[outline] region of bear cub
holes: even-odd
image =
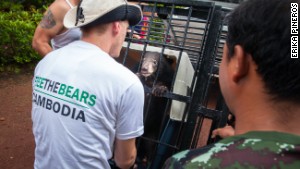
[[[145,138],[140,139],[138,157],[145,162],[150,162],[155,150],[156,144],[154,140],[158,140],[159,136],[160,129],[164,126],[164,119],[169,116],[164,114],[165,110],[169,111],[170,107],[170,104],[168,104],[168,99],[162,96],[171,89],[172,80],[173,80],[174,71],[171,65],[174,61],[171,59],[169,59],[157,52],[149,52],[148,50],[145,54],[141,64],[140,69],[136,74],[140,79],[143,85],[144,85],[145,93],[144,118],[144,132],[143,137]]]

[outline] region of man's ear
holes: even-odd
[[[231,63],[232,77],[233,81],[237,83],[246,76],[247,76],[249,69],[249,59],[247,55],[248,55],[240,45],[235,45],[234,48],[234,53],[232,58],[231,59]]]
[[[121,23],[118,21],[114,21],[116,22],[112,22],[112,27],[113,27],[112,31],[113,29],[113,34],[115,35],[119,33],[121,29]]]

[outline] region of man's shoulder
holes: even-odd
[[[48,8],[48,10],[52,10],[51,11],[54,16],[57,21],[58,19],[62,21],[64,17],[64,16],[70,9],[70,7],[65,0],[55,0]]]
[[[191,168],[197,166],[201,168],[245,168],[249,167],[260,168],[264,167],[271,168],[275,166],[281,165],[285,166],[287,165],[291,166],[300,167],[300,162],[299,158],[300,152],[300,143],[296,144],[282,139],[271,139],[256,137],[250,137],[249,134],[246,134],[222,140],[219,142],[212,145],[208,148],[201,148],[193,150],[184,151],[179,153],[175,155],[168,161],[167,165],[173,167],[168,168],[177,168],[173,166],[182,166],[185,168]],[[250,133],[250,135],[254,135],[257,133]],[[271,133],[266,133],[267,136]]]

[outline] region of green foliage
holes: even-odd
[[[9,12],[1,10],[0,13],[0,35],[1,39],[0,44],[0,67],[4,67],[10,65],[21,65],[36,62],[42,58],[32,49],[31,43],[35,28],[42,17],[42,11],[32,8],[28,11],[22,11],[22,5],[18,4],[11,4]]]
[[[26,10],[26,11],[30,11],[31,8],[35,8],[38,9],[42,8],[51,4],[54,0],[1,0],[0,3],[0,10],[3,11],[9,11],[14,10],[15,7],[19,6],[19,9]]]
[[[17,3],[11,3],[10,1],[4,0],[5,1],[1,1],[0,4],[0,11],[5,12],[12,11],[16,11],[23,10],[23,6],[21,4]]]
[[[56,0],[13,0],[20,3],[26,8],[24,9],[30,9],[33,5],[36,8],[43,8],[44,6],[48,6],[53,2]]]

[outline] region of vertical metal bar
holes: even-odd
[[[203,54],[202,61],[199,67],[198,72],[199,73],[197,77],[196,86],[194,91],[190,108],[188,116],[188,122],[185,131],[187,131],[184,137],[183,136],[183,141],[181,147],[181,149],[185,149],[195,147],[195,142],[192,143],[193,133],[195,132],[189,132],[195,130],[195,120],[197,117],[197,111],[199,107],[199,105],[203,103],[204,97],[205,89],[208,83],[207,81],[208,79],[208,71],[204,68],[211,65],[210,61],[213,56],[214,48],[211,48],[211,46],[215,46],[218,32],[221,21],[221,11],[219,10],[211,9],[214,10],[213,13],[212,19],[210,23],[209,28],[206,45],[205,46]]]

